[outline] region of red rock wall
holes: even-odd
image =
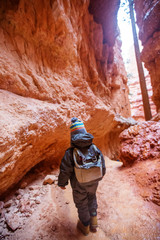
[[[133,163],[150,159],[153,159],[160,158],[160,129],[159,122],[149,121],[147,122],[145,121],[135,126],[133,126],[123,131],[120,135],[120,141],[121,147],[119,156],[124,165],[125,166],[129,165],[133,165]]]
[[[137,121],[144,121],[145,119],[144,115],[144,111],[142,97],[139,80],[138,78],[133,78],[131,83],[129,85],[130,92],[131,94],[129,95],[131,110],[131,116]],[[145,75],[147,89],[148,91],[149,100],[151,109],[152,116],[153,118],[156,114],[157,113],[155,104],[153,103],[152,98],[153,93],[151,84],[150,77],[148,74],[146,77]]]
[[[153,1],[147,0],[146,1],[140,0],[135,0],[135,7],[137,19],[137,23],[139,27],[139,37],[142,42],[143,47],[142,54],[142,60],[145,64],[145,66],[148,70],[150,74],[152,87],[153,89],[153,100],[157,108],[157,111],[160,111],[160,1],[158,0]]]
[[[131,111],[131,115],[135,120],[139,121],[143,121],[145,120],[144,113],[142,97],[139,79],[138,73],[136,60],[135,55],[134,45],[132,43],[128,49],[128,53],[130,57],[128,62],[126,63],[126,67],[128,75],[129,96]],[[157,114],[156,107],[152,99],[153,92],[151,83],[150,76],[145,67],[144,69],[145,78],[146,82],[146,86],[148,91],[149,100],[151,109],[152,117],[156,115]]]
[[[123,131],[120,135],[120,146],[119,159],[123,162],[123,166],[127,166],[130,172],[134,177],[140,189],[140,194],[144,199],[146,201],[151,201],[156,204],[160,206],[160,174],[160,122],[157,118],[157,122],[151,121],[144,121]]]
[[[21,179],[24,174],[40,161],[44,160],[56,165],[60,162],[65,150],[69,146],[70,138],[69,126],[71,117],[76,116],[83,120],[88,131],[94,135],[95,141],[104,153],[114,156],[114,150],[110,145],[110,133],[116,147],[117,133],[114,138],[114,131],[119,132],[129,124],[117,116],[130,117],[130,108],[128,98],[127,80],[120,52],[120,43],[116,36],[116,13],[120,1],[101,1],[101,7],[98,15],[92,8],[100,5],[98,1],[90,1],[98,5],[91,6],[89,1],[76,0],[72,1],[50,1],[18,0],[14,1],[2,0],[0,4],[0,106],[0,144],[1,153],[0,160],[0,194]],[[103,24],[107,17],[112,19]],[[114,27],[111,34],[110,25]],[[108,26],[106,32],[104,26]]]
[[[120,147],[119,158],[127,168],[131,175],[134,175],[137,184],[140,190],[140,194],[144,199],[146,201],[151,201],[156,204],[160,206],[160,184],[159,186],[160,178],[160,133],[160,117],[158,113],[153,119],[158,122],[150,121],[142,122],[123,131],[120,135]],[[153,100],[155,104],[158,112],[160,109],[160,41],[160,1],[140,0],[134,0],[137,18],[137,22],[139,27],[139,37],[142,42],[143,48],[141,56],[145,64],[145,67],[149,70],[153,92]]]

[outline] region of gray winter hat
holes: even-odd
[[[87,133],[87,132],[83,123],[83,122],[78,119],[79,118],[73,117],[71,120],[71,127],[70,125],[71,135],[72,135],[80,133]]]

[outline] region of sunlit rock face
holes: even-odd
[[[120,115],[126,118],[130,116],[127,81],[120,50],[121,43],[117,37],[117,28],[116,15],[119,5],[119,1],[84,1],[80,0],[74,1],[36,1],[18,0],[14,1],[2,0],[0,4],[0,115],[0,150],[0,195],[16,183],[35,165],[43,160],[54,165],[59,164],[66,148],[70,146],[70,118],[76,116],[83,120],[87,130],[95,136],[94,141],[103,152],[113,156],[115,151],[112,146],[117,146],[119,133],[132,123],[121,120]],[[99,9],[96,13],[96,4]],[[111,32],[110,26],[114,26]],[[105,21],[106,18],[111,20]]]
[[[151,77],[151,82],[153,89],[153,100],[156,106],[158,112],[160,109],[160,1],[158,0],[153,1],[147,0],[148,1],[139,0],[135,0],[135,7],[137,19],[137,21],[139,28],[140,32],[139,33],[139,37],[142,42],[143,48],[144,46],[142,53],[142,61],[144,61],[145,65],[149,72]]]
[[[145,120],[144,111],[143,105],[142,96],[139,79],[138,73],[136,60],[135,55],[134,45],[132,43],[129,49],[128,47],[129,62],[128,60],[126,67],[128,74],[128,80],[129,92],[129,96],[131,111],[131,115],[135,120],[139,121],[143,121]],[[153,92],[151,83],[150,76],[146,68],[144,68],[144,72],[148,94],[150,105],[152,116],[153,117],[157,114],[156,107],[152,99]]]
[[[136,162],[143,161],[149,159],[153,159],[160,158],[160,122],[149,121],[147,122],[142,122],[123,131],[120,135],[120,154],[119,156],[124,165],[124,166],[131,165]]]
[[[129,84],[130,93],[132,93],[129,96],[131,107],[131,115],[135,120],[139,121],[143,121],[145,120],[143,104],[142,97],[139,80],[137,75],[137,78],[132,78]],[[150,105],[152,116],[153,117],[157,114],[156,107],[152,100],[152,97],[153,93],[149,75],[146,75],[145,77],[148,94]]]

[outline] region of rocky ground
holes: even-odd
[[[72,199],[72,193],[69,185],[66,190],[61,190],[57,185],[57,180],[58,172],[53,169],[45,170],[41,167],[36,167],[26,175],[20,183],[17,189],[15,190],[2,201],[0,203],[0,233],[1,239],[10,240],[34,240],[45,239],[43,240],[56,239],[64,240],[85,239],[136,240],[160,240],[160,207],[152,202],[150,202],[148,198],[143,197],[136,182],[136,171],[129,168],[123,168],[121,162],[112,161],[106,158],[106,164],[107,168],[106,175],[100,183],[97,193],[99,209],[98,210],[98,219],[99,227],[97,233],[90,233],[87,237],[82,235],[76,228],[77,218],[78,220],[77,212]],[[52,177],[50,176],[46,178],[49,173]],[[139,175],[138,180],[141,179]]]

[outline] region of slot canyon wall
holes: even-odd
[[[0,195],[15,184],[34,166],[43,160],[57,167],[65,150],[70,144],[70,118],[76,116],[83,120],[87,130],[94,135],[94,141],[102,151],[111,157],[115,157],[118,141],[118,136],[121,131],[131,125],[130,117],[130,108],[128,98],[127,78],[120,50],[121,43],[118,37],[117,26],[117,13],[120,1],[116,0],[100,1],[90,0],[54,0],[39,1],[29,0],[0,0],[0,7]]]
[[[152,97],[155,104],[158,112],[160,111],[160,2],[159,0],[151,1],[135,0],[135,9],[137,18],[137,22],[139,29],[139,37],[142,43],[143,47],[142,54],[141,53],[142,60],[145,64],[145,66],[148,70],[150,74],[152,87],[153,89],[153,97]]]
[[[137,121],[144,121],[145,119],[144,115],[144,111],[142,97],[138,74],[136,61],[135,58],[134,45],[130,45],[132,46],[129,49],[128,54],[130,54],[129,62],[126,64],[126,68],[128,73],[128,80],[129,92],[129,96],[131,111],[131,116]],[[151,109],[152,117],[153,117],[157,114],[156,107],[153,101],[152,102],[152,97],[153,93],[152,88],[150,76],[147,70],[144,67],[144,71],[145,77],[147,90]]]
[[[140,122],[136,125],[132,126],[125,130],[120,134],[120,146],[119,159],[123,162],[123,166],[127,166],[129,170],[134,175],[136,183],[140,190],[140,194],[144,199],[146,201],[151,201],[156,205],[160,206],[160,1],[154,0],[156,1],[145,0],[147,1],[139,0],[134,0],[138,26],[139,26],[139,36],[142,42],[143,48],[141,55],[143,61],[150,74],[152,87],[153,91],[153,96],[152,98],[156,106],[158,114],[155,115],[150,121],[146,121]]]
[[[138,75],[136,78],[132,77],[132,78],[129,85],[130,92],[129,96],[131,109],[131,116],[137,121],[145,121],[144,111],[142,97],[139,81]],[[153,117],[157,115],[156,107],[153,101],[152,102],[152,97],[153,93],[151,83],[149,74],[147,74],[146,76],[145,74],[146,85],[148,93],[149,100],[152,116]]]

